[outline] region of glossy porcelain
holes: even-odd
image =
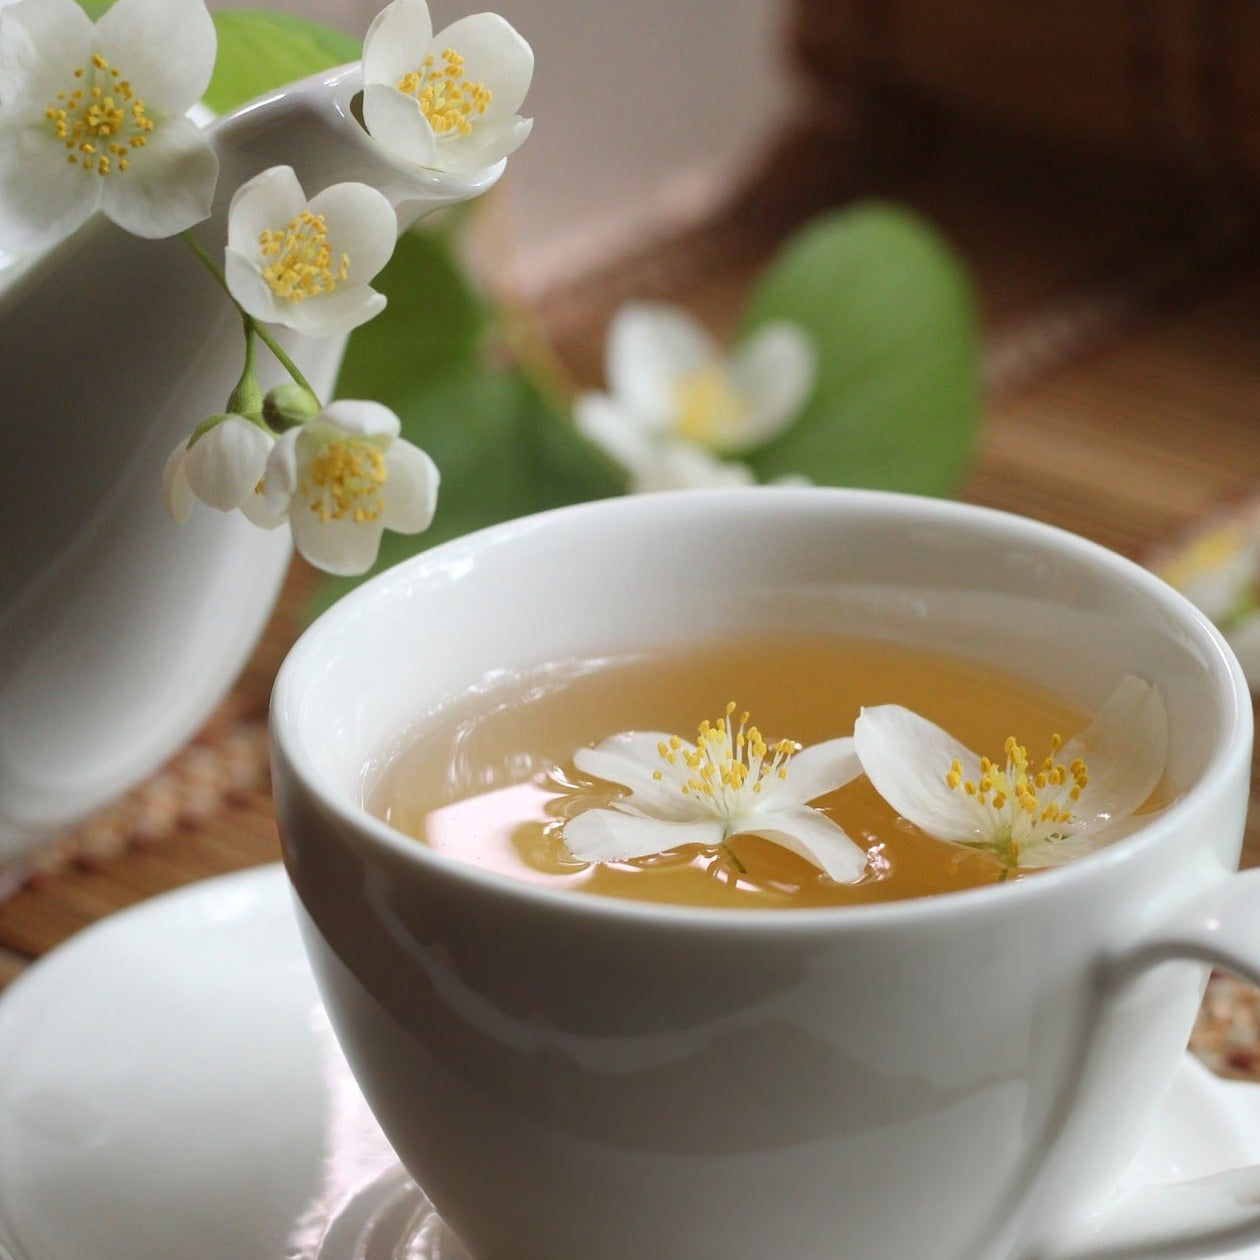
[[[183,527],[167,518],[160,498],[161,473],[168,454],[204,417],[222,411],[242,367],[241,320],[183,241],[142,241],[99,219],[29,267],[17,268],[0,297],[0,378],[4,383],[4,459],[0,463],[0,865],[82,817],[149,774],[200,726],[231,686],[268,618],[291,554],[287,529],[265,535],[239,517],[199,508]],[[402,167],[379,152],[351,114],[361,75],[356,65],[302,83],[250,105],[211,129],[221,165],[214,215],[195,232],[212,254],[222,251],[230,196],[246,179],[273,163],[293,165],[309,196],[330,183],[354,178],[378,186],[396,204],[401,227],[429,210],[473,197],[498,179],[503,163],[477,175],[452,178]],[[286,337],[285,344],[323,398],[332,387],[345,342]],[[264,388],[282,379],[263,351],[258,358]]]
[[[221,1260],[385,1260],[425,1201],[406,1178],[354,1086],[325,1019],[299,943],[283,873],[275,866],[205,882],[109,918],[43,960],[0,997],[0,1255],[9,1260]]]
[[[355,1086],[320,1007],[296,931],[284,872],[270,868],[211,880],[116,915],[51,954],[0,998],[0,1254],[8,1260],[170,1260],[194,1253],[203,1260],[465,1260],[467,1254],[435,1218],[424,1196],[402,1170]],[[1124,1175],[1127,1187],[1158,1186],[1179,1176],[1203,1176],[1260,1155],[1260,1088],[1220,1081],[1187,1057],[1142,1149]],[[1260,1249],[1230,1252],[1231,1260],[1260,1260]]]
[[[618,499],[527,519],[437,549],[360,588],[309,630],[284,664],[273,697],[274,778],[285,855],[307,948],[334,1028],[368,1101],[408,1169],[477,1260],[765,1260],[1005,1259],[1131,1256],[1189,1232],[1161,1255],[1201,1255],[1260,1235],[1255,1172],[1180,1199],[1174,1222],[1111,1195],[1177,1073],[1210,960],[1260,975],[1260,945],[1247,930],[1260,905],[1259,877],[1235,875],[1247,798],[1252,708],[1236,663],[1213,628],[1189,604],[1138,567],[1079,539],[1025,520],[955,504],[840,489],[756,489]],[[443,699],[498,672],[777,626],[925,642],[1029,676],[1091,711],[1128,672],[1150,678],[1164,693],[1173,734],[1167,774],[1178,801],[1132,837],[1075,864],[1014,885],[860,909],[783,912],[696,910],[599,900],[526,886],[446,860],[366,814],[364,786],[401,734]]]

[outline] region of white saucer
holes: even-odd
[[[315,992],[293,921],[286,878],[279,866],[219,878],[143,903],[80,934],[21,977],[0,999],[0,1260],[460,1260],[467,1260],[397,1163],[350,1077]],[[1173,1181],[1260,1159],[1260,1088],[1221,1081],[1188,1056],[1155,1128],[1124,1179],[1133,1185]],[[1260,1260],[1260,1247],[1231,1253],[1230,1260]]]
[[[446,1235],[373,1121],[335,1043],[302,952],[282,868],[277,866],[210,880],[119,913],[80,934],[18,979],[0,998],[0,1259],[9,1260],[365,1260],[397,1256],[399,1240],[408,1239],[407,1260],[466,1260],[466,1253]]]

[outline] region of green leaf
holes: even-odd
[[[112,7],[113,0],[78,0],[79,5],[93,21],[97,21],[105,11]]]
[[[525,376],[515,369],[491,370],[482,368],[434,382],[414,392],[408,404],[400,409],[404,437],[427,450],[440,469],[442,482],[435,521],[426,533],[412,536],[385,533],[374,574],[436,544],[492,524],[553,507],[618,494],[625,487],[604,460],[577,433],[567,416],[554,409]],[[317,588],[308,612],[314,617],[363,579],[326,578]]]
[[[386,311],[352,333],[341,367],[336,392],[339,397],[373,398],[397,410],[406,406],[417,391],[442,378],[465,373],[481,362],[482,348],[494,315],[485,300],[469,285],[455,252],[454,235],[427,225],[402,235],[389,263],[372,284],[387,297]]]
[[[945,496],[958,490],[973,451],[982,406],[977,322],[969,278],[959,259],[927,224],[907,210],[879,203],[864,203],[812,222],[787,244],[757,283],[745,310],[743,333],[775,319],[801,324],[813,337],[819,352],[817,384],[798,421],[747,459],[763,481],[794,472],[817,482]]]
[[[308,19],[262,10],[241,9],[220,11],[212,14],[218,37],[218,52],[214,72],[204,101],[219,114],[225,114],[256,97],[323,70],[357,60],[361,55],[360,44],[339,32]]]

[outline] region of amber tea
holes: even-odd
[[[645,858],[607,863],[579,862],[565,845],[565,820],[588,808],[607,807],[622,789],[580,774],[572,764],[575,750],[628,730],[672,732],[693,740],[699,720],[723,713],[733,696],[770,738],[807,746],[851,732],[862,705],[897,704],[913,709],[979,752],[997,753],[1013,733],[1030,749],[1049,748],[1056,735],[1080,732],[1090,718],[1042,689],[973,662],[903,645],[827,636],[711,642],[666,654],[558,663],[528,675],[470,690],[427,718],[390,761],[369,795],[368,806],[396,828],[463,862],[531,882],[586,893],[674,903],[743,907],[816,907],[918,897],[1011,879],[1011,868],[990,853],[933,838],[897,815],[864,776],[812,802],[867,851],[867,867],[856,883],[836,883],[805,858],[756,835],[737,835],[715,850],[691,845]]]

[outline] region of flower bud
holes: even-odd
[[[310,391],[295,383],[290,382],[278,386],[269,391],[263,400],[262,409],[263,418],[274,432],[282,432],[298,425],[302,425],[315,418],[322,410],[318,400]]]

